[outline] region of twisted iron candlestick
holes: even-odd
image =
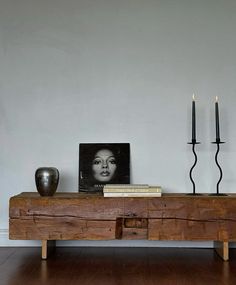
[[[193,185],[193,193],[186,194],[189,195],[200,195],[202,194],[197,194],[195,190],[195,183],[192,177],[192,172],[197,163],[197,155],[195,151],[195,146],[196,144],[200,144],[200,142],[196,142],[196,140],[192,140],[192,142],[187,143],[192,145],[192,151],[194,155],[195,159],[193,164],[191,168],[189,173],[190,179]]]
[[[218,196],[227,196],[227,194],[225,194],[219,193],[219,185],[221,181],[223,176],[223,172],[221,167],[220,166],[218,162],[218,156],[220,148],[220,144],[222,144],[226,142],[222,142],[219,140],[214,141],[216,142],[212,142],[212,143],[217,145],[217,150],[215,156],[215,160],[216,164],[219,169],[220,173],[220,176],[216,186],[216,191],[217,189],[216,193],[211,194],[209,195]]]

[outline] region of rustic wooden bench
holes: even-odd
[[[47,248],[49,241],[62,240],[105,240],[126,239],[130,240],[139,239],[149,240],[196,241],[214,241],[215,248],[224,261],[229,259],[229,241],[236,241],[236,194],[232,194],[228,196],[210,196],[206,195],[198,196],[190,196],[183,194],[163,194],[162,197],[154,198],[104,198],[103,195],[95,194],[67,193],[57,193],[52,197],[40,197],[38,193],[25,192],[10,198],[9,213],[9,238],[20,240],[42,240],[42,258],[47,259]]]

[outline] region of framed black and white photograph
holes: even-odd
[[[84,192],[101,192],[105,184],[130,184],[130,147],[129,143],[81,143],[79,146],[79,191]]]

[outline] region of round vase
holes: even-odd
[[[57,168],[53,167],[41,167],[37,169],[35,173],[35,179],[37,190],[41,196],[53,196],[57,189],[58,184],[59,180],[59,172]]]

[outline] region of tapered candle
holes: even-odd
[[[196,142],[196,122],[195,107],[195,97],[193,93],[192,108],[192,142]]]
[[[216,142],[219,142],[220,140],[220,135],[219,120],[219,111],[218,102],[218,98],[216,95],[215,110],[215,114],[216,130]]]

